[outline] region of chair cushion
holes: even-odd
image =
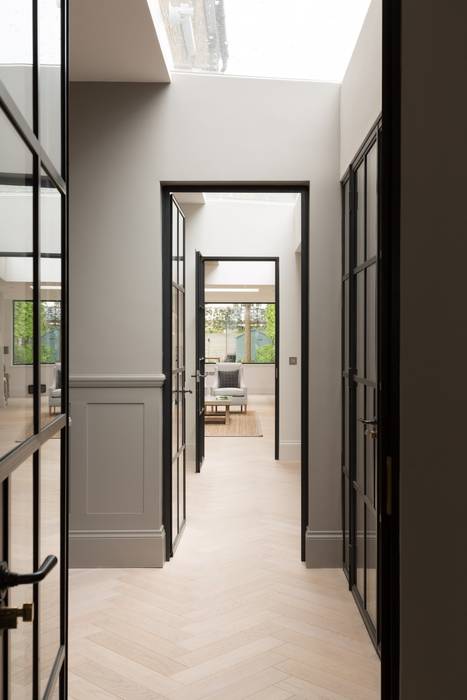
[[[212,393],[216,396],[223,396],[221,395],[230,396],[236,396],[240,397],[245,395],[244,389],[239,387],[227,387],[219,388],[217,387],[212,389]]]
[[[219,370],[218,373],[218,388],[239,388],[239,369],[236,370],[227,371]]]

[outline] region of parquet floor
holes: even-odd
[[[157,700],[163,698],[175,700],[239,700],[246,697],[256,700],[379,700],[379,663],[340,570],[307,570],[299,560],[299,464],[273,461],[273,414],[271,401],[258,396],[253,407],[260,412],[264,438],[208,438],[206,459],[202,475],[188,474],[188,524],[174,559],[161,570],[77,570],[71,571],[70,700]]]

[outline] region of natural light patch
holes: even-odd
[[[297,203],[300,194],[293,192],[212,192],[204,193],[204,195],[206,202],[231,201],[233,200],[248,201],[273,202],[278,203]]]
[[[341,83],[357,40],[371,0],[159,0],[171,46],[175,68],[182,71],[220,73],[232,75],[286,79],[301,79]]]

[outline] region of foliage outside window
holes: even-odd
[[[206,361],[211,363],[220,362],[236,362],[266,364],[275,363],[275,304],[241,303],[222,304],[218,303],[207,303],[205,316],[206,354]]]
[[[33,301],[13,301],[13,365],[33,365]],[[40,306],[40,333],[41,337],[40,348],[40,360],[42,364],[53,364],[60,361],[61,329],[61,301],[41,301]]]

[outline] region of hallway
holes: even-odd
[[[202,474],[187,473],[187,526],[174,559],[161,570],[71,570],[70,575],[71,598],[70,621],[70,700],[154,699],[195,700],[204,698],[284,700],[291,698],[338,700],[377,700],[379,696],[379,663],[343,576],[339,570],[307,570],[299,559],[299,520],[300,484],[298,463],[273,461],[273,407],[271,397],[255,397],[251,407],[259,412],[264,438],[207,438],[206,458]]]

